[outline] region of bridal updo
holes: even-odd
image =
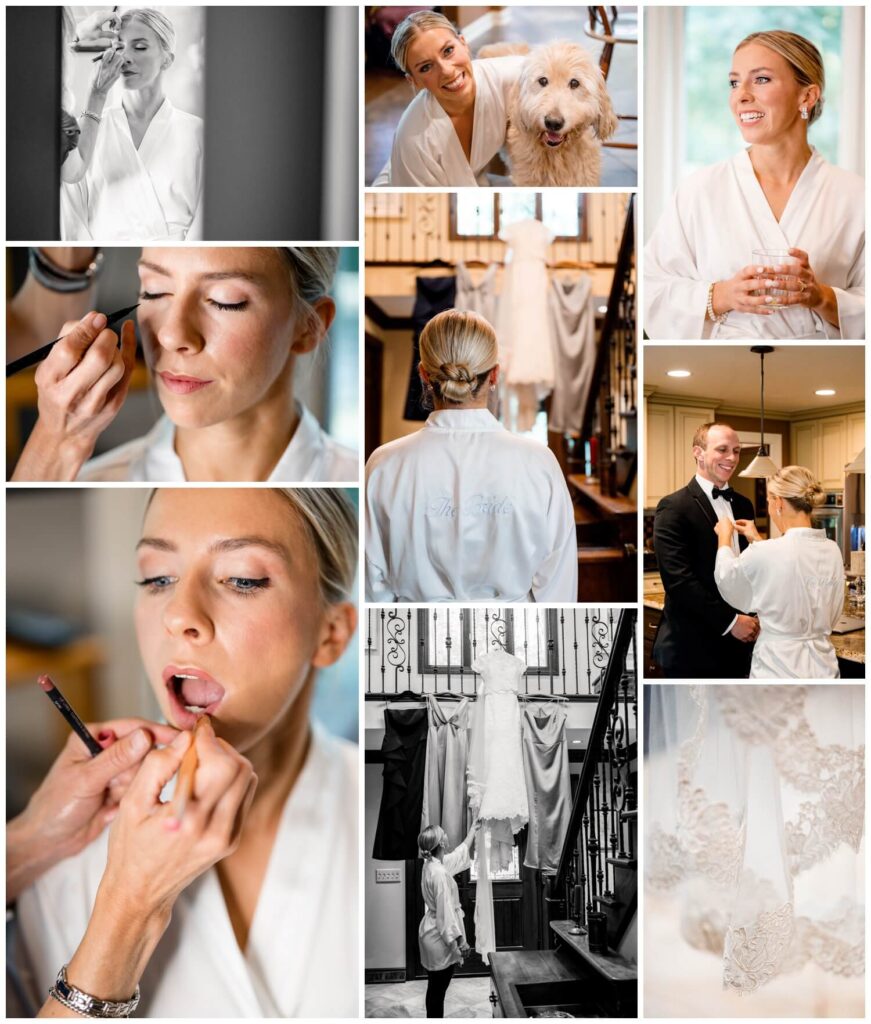
[[[409,74],[406,61],[408,46],[417,35],[432,29],[447,29],[460,39],[460,34],[452,22],[442,14],[431,10],[421,10],[408,15],[396,28],[391,39],[391,56],[397,68],[405,74]]]
[[[803,466],[792,465],[784,467],[768,480],[767,486],[769,494],[787,501],[796,512],[810,513],[814,507],[821,505],[825,498],[823,489],[811,471]]]
[[[427,827],[420,832],[418,838],[418,845],[420,856],[425,860],[431,859],[434,851],[444,844],[447,839],[447,835],[441,827],[432,825]]]
[[[438,314],[426,324],[419,338],[420,364],[426,373],[434,393],[448,404],[461,405],[473,399],[498,361],[498,348],[495,331],[488,321],[478,314],[452,309]]]

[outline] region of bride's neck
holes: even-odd
[[[789,530],[796,528],[811,528],[813,524],[809,514],[800,512],[789,516],[782,516],[781,521],[778,525],[783,535]]]
[[[123,109],[128,116],[140,120],[150,120],[163,104],[165,97],[161,81],[159,80],[150,86],[124,93],[122,100]]]

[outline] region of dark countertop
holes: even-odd
[[[838,658],[855,663],[865,665],[865,629],[843,634],[832,634],[830,638]],[[663,610],[665,597],[661,580],[658,573],[645,573],[643,579],[643,607],[658,611]]]
[[[506,1018],[527,1018],[526,1013],[516,990],[516,984],[558,982],[579,980],[585,977],[568,952],[549,950],[520,950],[490,953],[492,977]]]
[[[620,982],[635,981],[637,977],[637,965],[614,952],[605,955],[591,952],[588,947],[588,935],[570,935],[570,928],[574,926],[572,921],[552,921],[549,926],[561,940],[571,946],[583,959],[594,967],[600,975],[613,982]]]

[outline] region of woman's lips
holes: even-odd
[[[466,78],[466,72],[461,72],[450,81],[442,85],[442,88],[450,92],[458,92],[465,86]]]
[[[189,394],[201,390],[213,382],[211,380],[172,374],[165,371],[157,373],[159,377],[168,390],[175,394]]]
[[[225,695],[224,687],[202,670],[194,667],[169,665],[163,671],[163,680],[168,693],[174,721],[183,729],[193,728],[201,714],[215,715]]]

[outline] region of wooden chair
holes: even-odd
[[[607,81],[615,45],[638,45],[638,32],[637,13],[633,15],[626,11],[620,12],[616,6],[588,6],[588,22],[584,30],[588,37],[603,42],[603,47],[599,60],[600,70]],[[637,143],[606,141],[602,145],[613,148],[637,149]],[[637,121],[637,115],[617,114],[618,120]]]

